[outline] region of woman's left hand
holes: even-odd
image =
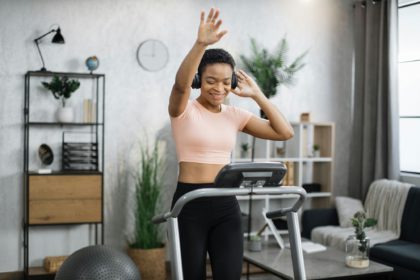
[[[242,70],[240,70],[236,72],[236,74],[238,82],[238,86],[234,89],[231,90],[233,93],[241,97],[254,97],[262,93],[259,87],[255,81],[247,74]]]

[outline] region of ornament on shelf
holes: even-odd
[[[88,57],[85,62],[86,65],[91,74],[95,70],[99,67],[99,59],[95,56],[90,56],[92,57]]]
[[[310,112],[303,112],[305,113],[301,113],[300,117],[300,121],[303,122],[310,122]]]

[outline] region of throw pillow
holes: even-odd
[[[364,211],[364,209],[362,203],[359,199],[356,199],[348,197],[341,196],[337,196],[335,199],[335,203],[339,221],[340,226],[343,227],[351,227],[352,225],[351,218],[353,218],[353,215],[358,211]]]

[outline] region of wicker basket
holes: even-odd
[[[48,272],[50,273],[57,272],[61,266],[68,256],[48,256],[44,258],[44,269]]]
[[[141,278],[144,280],[166,280],[166,254],[165,247],[162,248],[152,249],[135,249],[131,248],[128,250],[128,254],[133,260],[139,269],[141,274]]]

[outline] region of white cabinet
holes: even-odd
[[[232,162],[246,162],[253,161],[257,162],[274,161],[284,162],[288,168],[288,172],[282,182],[283,186],[303,186],[309,184],[320,187],[319,191],[313,192],[308,192],[308,198],[304,206],[306,208],[329,207],[333,185],[333,166],[335,139],[335,123],[327,122],[318,123],[314,122],[302,122],[300,123],[292,123],[295,134],[293,138],[287,141],[275,141],[260,139],[256,139],[249,135],[242,133],[238,136],[236,147],[232,155]],[[265,224],[261,214],[263,208],[273,210],[279,207],[284,207],[293,203],[293,197],[287,196],[252,196],[251,218],[252,222],[251,231],[255,232]],[[238,197],[241,207],[242,213],[249,213],[249,197]],[[319,147],[318,152],[314,152],[314,146]],[[244,146],[249,147],[246,153]]]

